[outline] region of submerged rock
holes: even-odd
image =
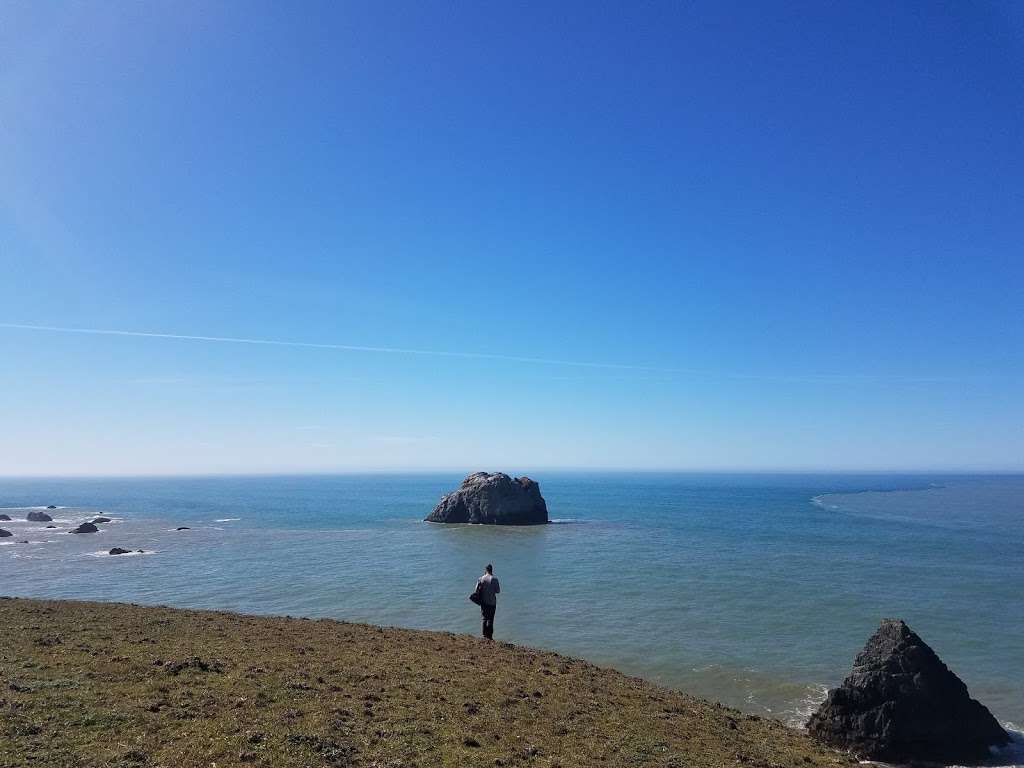
[[[50,522],[53,518],[47,513],[37,510],[33,510],[28,513],[26,519],[27,521],[36,522]]]
[[[1007,745],[1010,737],[984,706],[969,696],[966,686],[902,620],[886,618],[856,658],[852,672],[838,689],[834,689],[808,723],[808,730],[815,737],[833,746],[849,749],[861,758],[891,762],[926,761],[945,763],[978,763],[990,757],[990,748]]]
[[[96,533],[99,529],[91,523],[87,522],[83,523],[73,530],[68,532],[72,534],[77,534]]]
[[[57,509],[57,506],[55,505],[49,505],[48,504],[47,509]]]
[[[95,518],[91,522],[94,524],[104,523],[111,522],[110,518],[100,516]]]
[[[512,478],[503,473],[478,472],[468,476],[458,489],[443,497],[426,521],[444,523],[470,523],[516,525],[544,524],[548,522],[547,507],[536,482],[526,477]]]
[[[113,547],[115,548],[110,549],[108,553],[110,555],[117,555],[128,554],[132,552],[131,550],[121,548],[117,547]]]
[[[0,538],[4,538],[14,536],[11,532],[4,529],[0,529]]]
[[[176,528],[177,531],[190,530],[190,528],[185,526],[181,526]]]
[[[50,524],[45,526],[46,529],[53,529],[57,528],[57,526]]]

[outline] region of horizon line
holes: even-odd
[[[1024,476],[1024,467],[956,468],[711,468],[548,466],[544,467],[524,467],[521,472],[640,474],[716,475],[763,475],[768,476],[791,475],[922,475],[966,476],[981,475]],[[123,473],[89,472],[8,474],[0,472],[0,480],[83,478],[111,479],[132,478],[153,478],[274,477],[306,477],[373,474],[458,474],[479,471],[462,467],[360,467],[320,470],[313,469],[303,470],[232,471],[134,472]],[[493,469],[484,471],[498,472],[503,470]]]

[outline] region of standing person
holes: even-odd
[[[493,576],[493,564],[488,564],[485,569],[485,573],[478,579],[476,590],[480,598],[480,605],[483,619],[482,628],[483,637],[487,639],[493,639],[493,629],[496,606],[496,596],[500,591],[500,585],[498,579]]]

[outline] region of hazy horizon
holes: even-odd
[[[301,13],[273,3],[8,3],[0,8],[0,407],[0,476],[275,474],[541,468],[587,471],[1007,473],[1024,472],[1024,123],[1024,5],[995,1],[942,7],[926,3],[890,7],[696,4],[467,6],[306,3]]]
[[[385,475],[401,476],[450,474],[467,475],[477,471],[500,472],[516,476],[526,475],[538,480],[543,480],[543,472],[554,475],[603,474],[705,476],[778,478],[787,476],[808,477],[939,477],[949,478],[980,477],[1022,477],[1024,472],[1015,469],[949,468],[925,469],[911,467],[838,469],[825,467],[793,468],[726,468],[646,467],[583,467],[575,466],[496,467],[480,465],[472,467],[450,466],[425,466],[413,467],[391,466],[338,467],[334,468],[252,471],[190,472],[84,473],[0,474],[0,478],[12,480],[23,479],[128,479],[286,477]]]

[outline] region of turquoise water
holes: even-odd
[[[7,595],[127,601],[345,619],[460,632],[478,632],[478,612],[466,597],[485,563],[493,562],[503,587],[496,623],[496,637],[566,652],[758,713],[799,724],[848,670],[857,651],[884,616],[903,616],[1002,721],[1024,726],[1024,477],[621,474],[539,473],[538,478],[555,525],[521,528],[433,525],[420,522],[441,495],[462,480],[453,474],[136,479],[0,479],[0,507],[23,520],[0,524],[16,535],[0,545],[0,592]],[[100,512],[115,518],[97,535],[70,536],[61,531]],[[55,531],[24,521],[24,507],[57,504]],[[105,551],[113,546],[148,550],[146,555],[111,557]]]

